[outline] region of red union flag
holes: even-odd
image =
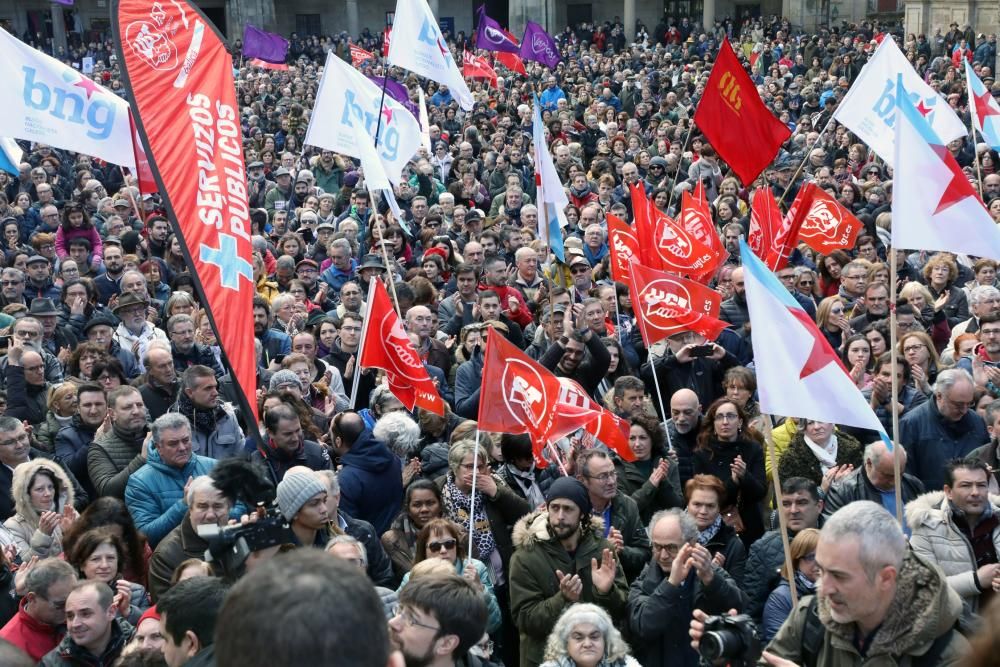
[[[853,248],[858,235],[863,226],[857,218],[826,191],[810,182],[805,184],[800,190],[789,210],[789,215],[794,217],[799,207],[805,207],[805,213],[798,234],[798,239],[804,242],[811,248],[826,255],[836,249]]]
[[[497,88],[497,76],[496,72],[485,58],[479,57],[468,51],[463,51],[463,68],[462,73],[464,77],[475,79],[484,79],[493,86]]]
[[[639,259],[640,255],[639,243],[631,227],[625,222],[616,216],[610,213],[606,216],[608,228],[608,236],[610,255],[610,268],[613,280],[628,285],[630,279],[632,262]]]
[[[667,337],[683,331],[696,331],[712,341],[729,325],[717,319],[721,301],[721,295],[699,283],[647,267],[640,264],[633,264],[631,279],[632,303],[644,342],[649,346]]]
[[[628,461],[635,461],[635,456],[629,444],[629,423],[604,408],[592,400],[577,382],[567,378],[558,378],[560,389],[557,404],[557,424],[561,419],[577,420],[581,418],[590,418],[582,428]],[[573,420],[570,425],[576,425]]]
[[[151,4],[148,0],[113,0],[111,11],[116,46],[137,129],[194,282],[239,389],[238,396],[246,415],[256,420],[256,401],[246,400],[256,392],[256,363],[253,346],[252,300],[255,292],[251,260],[251,230],[239,111],[234,85],[232,59],[220,34],[196,7],[185,0]]]
[[[721,261],[721,256],[689,233],[655,206],[646,196],[642,184],[630,186],[635,220],[636,237],[639,244],[642,263],[650,267],[688,276],[703,276],[714,271]]]
[[[382,50],[382,56],[387,58],[390,44],[391,30],[392,30],[391,26],[387,26],[384,32]]]
[[[751,196],[751,214],[747,240],[748,244],[757,257],[766,261],[771,250],[774,236],[782,225],[782,218],[780,210],[769,186],[765,186],[754,191]]]
[[[385,287],[380,280],[373,280],[369,289],[369,297],[360,356],[360,365],[365,368],[378,368],[384,370],[389,387],[395,397],[411,411],[418,406],[441,416],[445,414],[443,402],[432,380],[404,330],[393,307]]]
[[[354,44],[349,45],[352,64],[355,68],[360,67],[365,62],[370,60],[374,61],[375,58],[374,53],[368,51]]]
[[[699,182],[693,195],[687,191],[683,192],[681,212],[678,221],[683,229],[703,244],[718,253],[722,252],[724,248],[718,232],[715,227],[712,217],[701,183]]]

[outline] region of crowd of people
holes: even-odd
[[[686,18],[637,27],[633,44],[620,22],[571,26],[557,34],[563,62],[552,71],[529,61],[527,77],[502,71],[496,87],[470,81],[476,106],[463,113],[446,87],[391,68],[415,101],[420,86],[428,96],[430,148],[413,156],[395,193],[403,219],[369,196],[357,159],[303,144],[327,51],[350,60],[349,43],[380,51],[383,34],[292,37],[287,71],[241,66],[237,80],[253,227],[253,320],[258,386],[242,388],[258,406],[259,422],[248,419],[183,255],[179,236],[158,195],[140,192],[115,164],[28,142],[18,174],[0,173],[0,521],[0,661],[5,665],[253,665],[298,664],[602,667],[697,665],[707,616],[738,612],[754,620],[770,665],[990,665],[1000,602],[1000,475],[1000,292],[995,259],[890,247],[892,171],[831,116],[880,40],[896,38],[916,70],[968,122],[962,58],[995,91],[996,39],[956,24],[929,37],[870,22],[805,33],[774,17],[702,27]],[[767,183],[786,208],[806,181],[829,192],[865,225],[853,248],[821,255],[802,244],[776,276],[814,320],[899,448],[870,431],[788,415],[762,414],[756,401],[754,344],[772,344],[782,333],[750,320],[738,243],[748,232],[750,192]],[[606,214],[631,220],[630,186],[638,184],[663,212],[676,216],[682,193],[701,184],[728,257],[708,285],[720,293],[726,330],[714,341],[684,330],[647,349],[640,334],[629,288],[611,279]],[[488,336],[500,336],[628,421],[630,462],[582,430],[555,444],[563,465],[543,466],[528,435],[477,432],[479,404],[500,399],[497,387],[483,386],[483,350]],[[691,121],[722,37],[738,45],[762,98],[793,134],[756,183],[739,183]],[[411,342],[446,404],[445,416],[404,407],[380,374],[358,364],[369,286],[388,282]],[[266,521],[226,483],[234,465],[252,473],[273,497],[282,537],[244,553],[237,569],[210,551],[209,531]],[[564,262],[557,262],[538,226],[531,102],[537,89],[550,152],[567,195]],[[1000,224],[1000,158],[995,149],[960,138],[947,146]],[[67,62],[93,57],[95,81],[126,96],[112,43],[71,34]],[[890,304],[889,252],[898,260],[899,301]],[[448,42],[458,56],[472,46],[461,32]],[[382,74],[380,57],[360,69]],[[899,343],[891,350],[893,308]],[[23,39],[52,52],[37,35]]]

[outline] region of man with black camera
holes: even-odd
[[[690,647],[685,625],[695,609],[712,614],[719,614],[731,609],[741,610],[747,599],[726,571],[714,564],[709,550],[697,541],[699,530],[693,518],[682,510],[674,508],[655,513],[650,523],[653,552],[652,559],[637,580],[632,583],[628,601],[629,623],[636,649],[636,658],[646,667],[686,666],[695,667],[698,663],[698,655]]]
[[[968,643],[955,627],[963,609],[961,600],[939,570],[908,548],[903,532],[891,514],[873,501],[856,501],[836,512],[822,528],[814,558],[821,571],[817,595],[802,598],[762,655],[766,664],[778,667],[831,667],[866,664],[908,664],[913,667],[954,665],[968,649]],[[706,614],[696,609],[689,628],[693,646],[700,646],[704,639]],[[740,655],[720,657],[738,660]]]

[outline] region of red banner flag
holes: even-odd
[[[497,76],[496,72],[485,58],[479,57],[468,51],[463,51],[463,66],[462,73],[464,77],[475,79],[486,79],[493,87],[497,87]]]
[[[720,236],[713,222],[712,215],[699,182],[693,195],[686,190],[682,195],[682,206],[678,221],[681,227],[704,245],[718,254],[722,253],[724,249]]]
[[[696,331],[712,341],[729,325],[717,319],[721,301],[721,294],[699,283],[634,263],[631,276],[631,289],[633,309],[645,344],[649,346],[667,337],[683,331]]]
[[[581,416],[592,413],[594,417],[582,428],[627,461],[635,461],[635,456],[629,444],[629,423],[592,400],[577,382],[567,378],[557,378],[561,386],[556,409],[560,419],[565,418],[576,420]]]
[[[780,226],[774,235],[770,252],[765,264],[773,271],[778,271],[787,265],[792,250],[795,246],[804,217],[805,207],[795,207],[794,201],[792,207],[782,220]]]
[[[289,71],[289,65],[282,63],[270,63],[258,58],[256,58],[249,61],[249,65],[256,67],[278,71]]]
[[[359,67],[365,62],[370,60],[374,62],[375,58],[374,53],[368,51],[354,44],[349,45],[352,64],[355,68]]]
[[[391,26],[386,26],[383,37],[382,56],[387,57],[388,56],[390,43],[391,31],[392,30]]]
[[[789,210],[789,215],[794,216],[800,206],[805,206],[805,213],[798,234],[798,240],[804,242],[811,248],[825,255],[837,249],[853,248],[863,225],[856,217],[825,190],[810,182],[802,186]]]
[[[445,413],[444,404],[420,357],[413,347],[393,307],[385,287],[379,279],[371,281],[359,363],[363,368],[378,368],[384,370],[389,387],[394,396],[409,410],[419,407],[443,417]]]
[[[133,140],[133,150],[136,166],[136,173],[137,183],[141,194],[151,194],[158,192],[158,187],[147,157],[142,144],[141,138],[138,131],[132,111],[129,108],[129,119]],[[142,215],[141,211],[137,212]]]
[[[760,98],[755,85],[741,65],[728,40],[724,39],[702,97],[696,108],[694,121],[718,153],[731,167],[745,185],[749,186],[773,159],[780,147],[791,135],[789,128],[774,116]]]
[[[712,273],[721,261],[721,256],[689,233],[655,206],[646,196],[642,184],[630,186],[635,218],[636,237],[639,243],[642,263],[650,267],[682,275],[697,277]]]
[[[234,378],[240,402],[249,423],[257,423],[255,394],[256,378],[252,300],[256,293],[251,260],[251,230],[240,120],[233,75],[233,63],[224,39],[198,8],[186,0],[152,4],[145,0],[113,0],[111,12],[115,43],[139,134],[198,293]]]
[[[782,225],[782,218],[780,210],[769,185],[754,191],[751,195],[751,212],[747,243],[757,256],[766,262],[773,246],[775,235]]]
[[[608,241],[610,256],[610,269],[613,280],[629,285],[632,261],[640,259],[640,247],[637,238],[632,229],[627,223],[609,212],[606,216],[608,231]]]
[[[523,61],[517,53],[496,52],[496,60],[500,62],[511,71],[519,73],[523,75],[528,75]],[[504,34],[516,45],[520,44],[519,40],[512,34],[508,31],[504,30]]]

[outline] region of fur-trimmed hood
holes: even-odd
[[[544,510],[537,510],[526,515],[516,522],[512,532],[512,539],[514,546],[518,549],[536,545],[543,542],[548,542],[554,539],[548,532],[548,512]],[[603,536],[604,526],[603,518],[591,515],[589,524],[584,527],[585,531],[593,533],[598,536]]]
[[[11,491],[15,504],[15,512],[34,528],[38,526],[40,516],[31,504],[30,499],[29,484],[38,471],[45,471],[52,475],[57,486],[55,496],[55,506],[53,511],[61,513],[66,506],[72,506],[74,499],[74,489],[69,477],[55,461],[44,458],[37,458],[19,465],[14,470],[11,487]]]
[[[962,614],[963,606],[961,598],[950,586],[939,568],[908,548],[898,575],[896,593],[883,622],[872,641],[867,655],[908,655],[922,652],[920,647],[928,646],[938,637],[951,629]],[[828,630],[848,643],[853,643],[855,636],[855,624],[838,624],[831,616],[827,599],[819,595],[817,609],[821,622]]]
[[[926,525],[930,527],[935,527],[944,521],[950,523],[951,509],[946,501],[946,497],[943,491],[932,491],[919,496],[905,506],[905,517],[908,525],[912,528],[921,525]],[[993,511],[1000,516],[1000,495],[991,495],[988,499],[993,507]]]

